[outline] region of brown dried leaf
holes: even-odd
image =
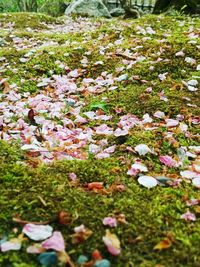
[[[58,217],[57,217],[59,224],[63,225],[67,225],[67,224],[71,223],[72,219],[72,217],[70,213],[65,211],[61,211],[58,213]]]
[[[4,94],[8,93],[10,91],[10,87],[7,81],[5,80],[7,79],[1,78],[0,79],[0,92],[2,90]]]
[[[31,123],[35,123],[35,118],[34,120],[35,113],[33,109],[30,109],[28,113],[28,119],[29,119]]]
[[[72,243],[74,244],[78,244],[83,242],[89,238],[93,233],[91,230],[86,228],[84,231],[75,233],[71,235],[72,239]]]

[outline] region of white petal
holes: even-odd
[[[17,242],[17,241],[12,242],[12,240],[8,241],[7,241],[2,244],[1,245],[1,251],[4,252],[11,250],[20,250],[21,248],[21,242]]]
[[[192,180],[192,183],[195,187],[200,188],[200,177],[198,178],[199,177],[195,178]]]
[[[187,170],[185,171],[181,171],[180,174],[182,177],[188,179],[192,179],[198,176],[198,174],[197,173],[192,171]]]
[[[154,177],[148,176],[140,176],[138,179],[139,184],[140,184],[147,188],[152,188],[156,186],[157,186],[158,182],[157,181]]]
[[[187,82],[188,85],[193,86],[197,86],[198,85],[198,81],[196,80],[191,80]]]
[[[140,144],[135,147],[135,151],[138,152],[139,155],[146,155],[147,153],[151,153],[151,151],[149,147],[145,144]]]
[[[23,233],[24,233],[31,239],[37,241],[46,239],[52,235],[53,228],[51,226],[47,225],[38,225],[30,224],[26,224],[23,229]]]

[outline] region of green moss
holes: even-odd
[[[14,161],[18,161],[20,151],[1,142],[0,144],[4,148],[3,163],[7,159],[12,159],[9,164],[5,164],[1,170],[1,212],[0,216],[1,226],[1,234],[6,233],[10,234],[13,227],[17,227],[20,231],[21,227],[12,222],[12,217],[19,216],[25,220],[43,221],[50,220],[55,229],[62,231],[68,244],[67,249],[75,261],[80,253],[88,255],[96,248],[100,249],[106,257],[110,259],[115,266],[122,266],[122,264],[140,266],[148,266],[146,262],[153,266],[157,264],[167,264],[167,266],[192,266],[199,261],[198,252],[199,233],[200,229],[198,222],[193,224],[188,224],[180,219],[180,215],[185,212],[186,207],[182,200],[183,196],[198,197],[198,192],[191,189],[190,185],[183,184],[179,189],[165,188],[159,187],[153,190],[149,190],[139,187],[132,178],[126,177],[126,166],[113,159],[107,159],[99,161],[72,161],[58,162],[48,166],[42,166],[35,170],[26,167]],[[128,225],[120,224],[114,231],[121,240],[122,248],[122,254],[117,258],[112,258],[106,253],[102,240],[105,230],[102,224],[102,219],[106,216],[120,213],[125,214]],[[11,252],[1,255],[0,261],[3,266],[24,266],[33,264],[28,266],[38,266],[34,256],[26,255],[24,248],[19,252]],[[122,193],[113,192],[107,195],[97,194],[85,190],[85,182],[103,181],[106,189],[114,182],[121,182],[126,184],[126,191]],[[70,237],[74,227],[83,223],[95,233],[81,245],[72,245]],[[176,241],[169,250],[158,253],[152,249],[168,233],[172,233]],[[72,223],[64,227],[54,222],[57,213],[62,210],[72,213]],[[75,188],[69,183],[68,176],[69,172],[76,172],[80,182]],[[134,239],[139,236],[143,236],[141,242],[135,244]],[[45,199],[46,207],[41,203],[39,197]],[[187,253],[190,253],[190,257],[186,257]]]
[[[4,13],[0,14],[0,23],[5,26],[9,23],[13,23],[14,24],[14,28],[20,29],[29,28],[27,27],[34,29],[43,29],[48,28],[48,24],[57,23],[58,21],[57,19],[43,14],[29,13],[30,14],[24,13]]]
[[[126,138],[108,137],[109,145],[117,144],[116,152],[111,159],[96,160],[91,157],[88,161],[63,161],[31,168],[23,163],[37,164],[32,159],[28,159],[20,150],[18,145],[0,142],[0,186],[1,190],[0,203],[0,237],[4,235],[15,236],[13,229],[17,228],[21,233],[21,226],[13,222],[12,218],[17,216],[30,221],[50,221],[55,230],[61,230],[67,243],[67,250],[75,262],[81,253],[89,256],[94,249],[98,248],[102,253],[104,257],[110,259],[113,266],[119,267],[123,266],[154,267],[159,264],[170,267],[198,267],[200,259],[199,252],[200,232],[199,217],[195,223],[187,223],[180,219],[181,214],[185,213],[187,209],[184,199],[189,198],[198,198],[199,192],[185,182],[178,188],[158,187],[150,190],[139,186],[135,179],[126,175],[128,169],[137,155],[129,153],[126,149],[127,145],[133,147],[140,143],[144,143],[155,149],[159,154],[174,154],[178,149],[162,137],[167,128],[160,127],[152,131],[141,131],[141,127],[134,127]],[[188,43],[187,31],[191,25],[200,26],[199,20],[195,19],[184,18],[185,24],[181,30],[178,25],[183,18],[147,16],[137,20],[117,21],[98,20],[99,26],[96,31],[87,33],[88,39],[84,42],[84,34],[75,33],[63,34],[41,31],[27,32],[25,28],[44,29],[51,23],[58,21],[44,15],[28,14],[0,14],[0,21],[3,26],[10,22],[15,21],[14,33],[28,44],[32,41],[47,42],[51,40],[59,45],[44,47],[37,47],[36,51],[26,63],[20,63],[19,59],[27,53],[30,49],[15,50],[12,40],[6,31],[0,31],[0,35],[7,41],[7,46],[0,48],[0,57],[5,57],[10,66],[2,75],[9,78],[9,83],[17,83],[21,91],[28,91],[33,93],[39,90],[36,86],[39,78],[52,76],[51,69],[56,75],[65,73],[55,62],[59,60],[72,69],[82,68],[80,62],[85,52],[92,52],[88,57],[89,63],[84,77],[97,78],[104,70],[116,77],[120,75],[115,69],[124,65],[124,58],[116,54],[116,49],[120,47],[122,52],[140,46],[139,54],[146,57],[145,61],[137,63],[123,72],[128,74],[129,80],[117,83],[118,89],[95,96],[88,95],[84,98],[85,106],[82,111],[90,110],[92,104],[104,102],[107,108],[106,113],[112,115],[113,119],[107,123],[115,128],[119,120],[119,116],[115,113],[115,108],[122,108],[122,114],[133,113],[140,118],[146,113],[153,114],[158,110],[164,111],[166,115],[173,118],[181,112],[187,120],[191,115],[198,115],[198,108],[186,106],[184,97],[190,97],[192,104],[198,105],[199,92],[190,92],[182,86],[182,80],[189,80],[195,75],[199,75],[194,66],[186,65],[183,58],[175,58],[175,53],[185,47],[186,56],[200,58],[197,47]],[[119,224],[117,228],[111,231],[117,234],[121,242],[122,252],[118,258],[108,255],[102,241],[102,237],[105,233],[105,228],[102,224],[102,219],[106,216],[119,214],[124,213],[128,224]],[[29,267],[39,266],[35,255],[30,255],[25,252],[25,248],[31,242],[27,241],[20,252],[1,253],[0,266]],[[92,236],[82,244],[76,245],[72,244],[70,236],[73,232],[73,228],[83,223],[94,232]],[[159,175],[166,170],[155,155],[150,155],[142,159],[152,174]],[[169,249],[158,252],[153,249],[155,245],[167,235],[172,235],[175,240]],[[198,145],[196,136],[188,139],[183,134],[175,133],[174,136],[179,146]],[[68,225],[62,227],[56,220],[57,213],[62,210],[69,212],[72,217],[72,222]],[[152,39],[144,40],[144,36],[137,33],[136,26],[146,27],[150,25],[157,33]],[[95,193],[87,190],[87,182],[103,182],[105,190],[103,193]],[[124,38],[121,44],[109,46],[104,55],[99,54],[100,47],[114,42],[120,37]],[[74,186],[69,179],[70,172],[76,172],[79,182]],[[117,184],[124,184],[126,189],[123,193],[110,190]],[[158,78],[158,74],[169,72],[167,79],[161,83]],[[169,101],[161,101],[158,94],[163,90]],[[190,130],[194,135],[198,132],[197,127],[191,125]],[[177,170],[173,168],[167,172],[172,175],[177,174]],[[137,75],[147,83],[142,83],[133,77]],[[153,89],[151,95],[145,91],[150,85]],[[163,36],[169,29],[174,33],[169,36]],[[102,60],[105,64],[94,66],[95,62]],[[169,60],[155,63],[158,57]],[[91,122],[88,126],[93,127],[101,122]],[[159,55],[161,45],[165,51]],[[149,70],[149,66],[154,66],[154,72]],[[141,242],[136,241],[137,236],[141,236]],[[157,41],[165,38],[164,44]],[[41,202],[41,198],[45,201],[46,205]],[[21,85],[21,79],[26,80]]]

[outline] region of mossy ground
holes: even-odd
[[[14,227],[21,231],[20,226],[13,222],[12,217],[18,217],[31,221],[43,221],[50,220],[55,229],[61,230],[64,235],[67,245],[67,250],[75,262],[79,254],[90,255],[94,249],[99,249],[105,257],[111,260],[112,266],[147,267],[159,266],[172,267],[200,267],[199,245],[200,241],[200,228],[199,219],[193,223],[187,223],[179,218],[187,209],[184,199],[199,198],[199,191],[185,182],[178,188],[157,187],[151,190],[140,187],[134,179],[126,175],[127,169],[132,162],[132,155],[124,150],[125,145],[134,146],[140,143],[145,143],[159,148],[162,153],[170,154],[177,148],[163,140],[162,133],[165,129],[161,127],[153,131],[141,132],[141,128],[135,128],[118,149],[116,154],[110,159],[98,160],[90,159],[86,161],[66,161],[58,162],[48,165],[41,165],[34,168],[23,164],[27,159],[20,149],[17,144],[9,144],[0,141],[0,208],[0,236],[5,234],[14,235]],[[51,69],[56,74],[64,73],[63,69],[58,67],[57,60],[66,64],[72,69],[80,67],[80,62],[85,52],[92,51],[88,57],[89,63],[85,77],[98,77],[102,71],[107,71],[117,77],[116,68],[122,66],[122,58],[115,53],[116,47],[120,48],[124,51],[141,45],[140,54],[146,56],[146,60],[136,64],[126,72],[130,76],[139,75],[141,79],[147,80],[147,84],[142,84],[138,81],[120,83],[118,90],[103,93],[97,96],[88,96],[84,99],[86,103],[85,110],[89,110],[91,103],[102,101],[102,97],[107,97],[106,102],[108,113],[113,115],[113,120],[108,123],[114,125],[116,118],[115,108],[122,108],[125,115],[129,112],[141,117],[146,113],[152,114],[158,110],[164,111],[169,116],[174,117],[180,113],[188,117],[192,115],[198,115],[199,108],[187,106],[183,97],[191,97],[191,104],[199,104],[199,92],[190,92],[185,88],[181,86],[181,80],[188,80],[198,74],[194,67],[186,64],[183,58],[177,58],[173,55],[184,47],[186,55],[200,61],[200,54],[195,44],[189,43],[188,32],[192,24],[197,30],[200,26],[200,20],[183,17],[166,17],[146,16],[134,21],[98,20],[100,26],[94,31],[83,33],[54,33],[43,30],[43,23],[55,23],[57,19],[52,19],[42,15],[24,14],[25,18],[15,14],[13,15],[0,15],[0,24],[16,21],[12,34],[25,39],[26,47],[17,52],[14,44],[7,31],[1,30],[0,36],[5,38],[6,44],[0,50],[0,57],[5,57],[9,65],[0,75],[10,78],[9,83],[18,83],[21,91],[28,91],[34,93],[38,90],[36,86],[38,77],[48,77],[52,74]],[[102,237],[105,233],[105,228],[102,224],[102,220],[105,216],[120,214],[125,214],[128,225],[119,225],[114,231],[121,241],[122,251],[120,257],[112,257],[108,255],[102,241]],[[26,253],[24,247],[21,251],[4,253],[0,253],[0,266],[5,267],[9,266],[19,267],[38,266],[36,257]],[[127,187],[124,192],[110,192],[106,194],[99,194],[90,192],[85,189],[85,183],[102,181],[107,189],[114,184],[123,184]],[[95,233],[81,245],[72,245],[70,236],[73,232],[73,228],[83,223]],[[56,46],[36,47],[36,51],[25,64],[18,60],[34,47],[29,47],[30,42],[45,41],[56,41]],[[161,174],[166,170],[153,155],[144,159],[145,164],[157,174]],[[137,25],[144,27],[150,26],[157,32],[154,37],[144,42],[141,35],[135,30]],[[72,216],[72,222],[66,226],[62,226],[55,222],[56,215],[60,210],[68,211]],[[156,244],[167,236],[173,236],[173,244],[169,249],[158,252],[152,249]],[[182,134],[177,133],[178,146],[198,145],[197,135],[188,139]],[[166,51],[159,57],[168,58],[167,62],[156,63],[153,72],[149,71],[152,61],[157,59],[161,44],[157,41],[166,37],[166,42],[161,46]],[[74,171],[78,176],[79,184],[74,186],[69,182],[68,174]],[[158,93],[163,89],[170,102],[165,103],[159,99]],[[166,72],[170,73],[168,78],[160,84],[157,75]],[[105,55],[99,55],[99,48],[110,44],[114,45],[107,48]],[[153,86],[153,92],[150,97],[144,90],[149,86]],[[111,144],[122,142],[117,138],[108,138]],[[194,135],[199,130],[194,126],[189,128]],[[114,43],[120,36],[122,43],[118,46]],[[103,60],[104,65],[93,65],[98,60]],[[26,31],[27,26],[41,31]],[[181,28],[177,26],[185,20],[185,24]],[[176,174],[178,170],[172,169],[170,174]],[[40,196],[46,203],[45,207],[41,201]],[[140,236],[139,242],[135,239]]]

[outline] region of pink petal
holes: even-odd
[[[21,242],[19,240],[15,239],[11,239],[10,241],[7,241],[2,244],[1,244],[0,248],[1,246],[1,251],[4,252],[12,250],[20,250],[21,248]]]
[[[196,221],[196,217],[195,214],[194,214],[189,211],[185,212],[187,213],[181,215],[181,219],[183,219],[187,221]]]
[[[43,242],[42,243],[42,247],[44,247],[46,249],[52,249],[58,251],[64,251],[65,249],[65,243],[62,235],[61,232],[57,231],[55,231],[51,237]]]
[[[178,125],[179,123],[179,121],[177,120],[171,119],[167,119],[165,120],[166,122],[166,127],[174,127]]]
[[[119,249],[117,249],[111,245],[108,245],[107,248],[110,254],[112,254],[114,256],[118,256],[121,252],[121,250]]]
[[[117,222],[116,218],[112,217],[105,217],[103,220],[103,224],[106,225],[110,226],[111,227],[116,227],[117,226]]]
[[[171,158],[171,157],[167,155],[165,156],[160,156],[159,159],[162,163],[169,167],[175,167],[177,165],[176,161]]]
[[[74,173],[69,173],[69,178],[73,181],[75,181],[77,179],[77,175]]]

